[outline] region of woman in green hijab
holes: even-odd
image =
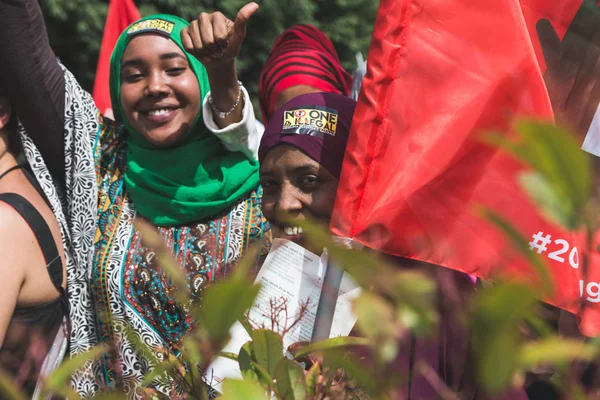
[[[79,354],[97,344],[106,344],[112,350],[98,363],[72,377],[76,391],[87,398],[105,387],[124,386],[125,391],[134,392],[151,365],[122,334],[125,325],[149,346],[177,352],[183,335],[193,322],[172,296],[171,284],[158,262],[153,249],[144,245],[133,223],[137,220],[151,222],[164,239],[184,272],[192,297],[198,297],[205,286],[228,273],[251,244],[258,243],[265,254],[270,244],[270,228],[262,214],[256,155],[259,139],[248,94],[238,82],[233,63],[245,34],[246,23],[258,6],[253,2],[241,9],[234,23],[219,13],[204,14],[190,25],[180,18],[161,14],[140,19],[125,30],[118,40],[111,62],[110,89],[115,122],[101,116],[89,96],[66,69],[56,62],[48,43],[39,7],[36,0],[0,0],[0,65],[0,75],[8,77],[5,88],[26,131],[22,133],[26,155],[58,218],[69,254],[67,258],[69,303],[72,324],[71,355]],[[156,388],[172,397],[170,385]]]

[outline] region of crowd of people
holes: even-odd
[[[200,298],[204,287],[228,275],[251,246],[259,245],[257,268],[268,252],[273,238],[284,238],[305,245],[300,227],[278,219],[282,212],[299,220],[317,221],[329,225],[356,101],[349,96],[359,91],[361,75],[355,80],[342,66],[331,40],[312,25],[293,26],[281,34],[273,45],[260,77],[259,102],[264,127],[257,121],[250,96],[236,75],[235,61],[245,36],[246,25],[259,5],[250,2],[231,20],[220,13],[204,14],[190,23],[172,15],[158,14],[139,19],[121,34],[111,58],[110,91],[115,120],[103,116],[73,75],[58,61],[50,46],[40,8],[36,0],[0,0],[0,237],[0,253],[3,257],[0,285],[0,366],[11,373],[28,394],[36,397],[36,382],[64,358],[80,354],[102,343],[110,346],[100,361],[78,371],[70,380],[75,391],[85,397],[123,384],[126,392],[135,393],[148,370],[147,362],[123,336],[124,328],[135,332],[147,345],[178,352],[182,338],[194,323],[174,298],[171,283],[151,249],[143,242],[134,222],[141,219],[155,226],[186,276],[192,298]],[[447,385],[474,398],[485,398],[475,385],[467,360],[468,333],[452,331],[448,323],[438,342],[414,342],[410,344],[436,367]],[[284,128],[285,114],[323,111],[334,123],[324,128],[307,122]],[[427,382],[416,380],[406,393],[428,398],[438,396]],[[466,293],[474,288],[471,278],[445,269],[440,279],[454,279]],[[524,391],[504,396],[511,399],[526,398]],[[158,390],[169,395],[174,387],[157,385]]]

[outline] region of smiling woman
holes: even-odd
[[[279,230],[278,234],[287,239],[292,240],[304,246],[309,245],[302,240],[302,230],[298,227],[281,222],[281,216],[302,221],[307,220],[323,224],[328,227],[335,200],[344,155],[356,102],[340,94],[321,92],[301,95],[286,103],[274,113],[265,129],[259,150],[260,170],[260,178],[263,189],[263,211],[266,218]],[[319,254],[323,249],[311,249]]]
[[[322,223],[323,225],[328,226],[335,200],[338,182],[338,177],[333,176],[316,161],[301,150],[289,144],[281,144],[270,151],[261,164],[261,184],[263,188],[263,212],[265,216],[280,232],[280,236],[298,243],[307,248],[307,243],[303,243],[301,227],[278,222],[278,215],[286,215],[295,219]],[[317,249],[318,253],[323,249]]]
[[[126,115],[133,131],[139,132],[145,141],[159,147],[167,147],[179,141],[184,134],[188,132],[198,117],[201,107],[200,88],[195,74],[182,50],[169,38],[149,34],[134,37],[127,47],[123,56],[121,66],[121,77],[120,98],[123,114]],[[147,49],[155,50],[149,53]]]
[[[285,214],[287,220],[320,222],[328,229],[356,103],[348,97],[333,93],[312,93],[298,96],[275,111],[266,127],[259,149],[260,179],[264,189],[263,202],[264,216],[280,231],[273,234],[298,243],[315,253],[320,254],[324,249],[313,247],[302,237],[302,231],[291,222],[282,222],[281,216]],[[398,257],[391,260],[398,269],[419,271],[436,282],[438,289],[436,293],[439,321],[437,332],[429,336],[421,336],[412,331],[403,336],[400,346],[402,350],[392,365],[403,367],[397,378],[397,398],[435,399],[440,397],[439,385],[443,384],[460,395],[461,399],[500,399],[523,400],[527,398],[524,391],[516,389],[498,396],[490,396],[478,386],[472,361],[470,332],[459,319],[463,316],[465,301],[474,291],[473,283],[467,275],[434,265]],[[419,371],[428,367],[436,378],[434,382]],[[361,335],[360,322],[355,328],[353,334]],[[296,343],[293,347],[301,347],[301,343]]]
[[[256,243],[265,255],[270,245],[270,226],[261,212],[262,191],[258,185],[258,164],[256,156],[260,139],[248,95],[237,79],[234,62],[243,41],[248,20],[258,7],[254,2],[243,7],[233,22],[220,13],[204,14],[190,24],[175,16],[161,14],[143,18],[121,33],[111,60],[110,89],[115,121],[101,117],[89,94],[83,91],[72,75],[56,62],[47,40],[43,20],[36,0],[0,0],[0,75],[7,78],[7,92],[27,132],[22,132],[26,155],[56,212],[72,257],[68,265],[68,290],[72,325],[70,355],[77,355],[100,343],[111,349],[97,365],[90,365],[71,379],[77,392],[88,399],[103,388],[121,389],[133,396],[153,364],[122,335],[124,325],[150,347],[178,353],[183,336],[196,321],[175,300],[171,284],[152,248],[145,245],[133,222],[148,221],[160,233],[186,275],[192,299],[200,298],[205,287],[229,273],[249,247]],[[181,388],[172,382],[160,381],[153,386],[171,399],[181,396]]]

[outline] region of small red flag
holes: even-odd
[[[98,61],[95,80],[93,90],[93,98],[99,110],[105,115],[112,116],[112,111],[109,88],[110,57],[120,34],[133,22],[141,18],[141,16],[133,1],[134,0],[111,0],[109,5]]]

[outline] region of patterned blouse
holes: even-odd
[[[166,349],[177,354],[182,338],[193,322],[190,317],[173,299],[170,282],[158,263],[153,249],[145,246],[133,224],[133,220],[140,219],[123,183],[127,142],[123,128],[99,114],[89,94],[82,89],[72,75],[65,69],[65,159],[66,193],[59,193],[38,150],[25,131],[21,130],[26,156],[51,203],[61,224],[66,248],[70,250],[68,268],[68,285],[73,331],[71,335],[71,356],[81,354],[97,344],[106,344],[111,350],[98,362],[91,363],[73,376],[72,382],[77,392],[85,398],[107,388],[122,388],[132,396],[146,373],[153,368],[151,361],[138,354],[123,333],[127,328],[152,349]],[[227,212],[209,219],[181,226],[157,228],[186,276],[192,298],[199,298],[205,286],[227,275],[250,245],[259,245],[262,257],[267,254],[271,241],[270,227],[261,212],[262,189],[258,187]],[[157,383],[156,388],[171,397],[175,396],[170,385]]]

